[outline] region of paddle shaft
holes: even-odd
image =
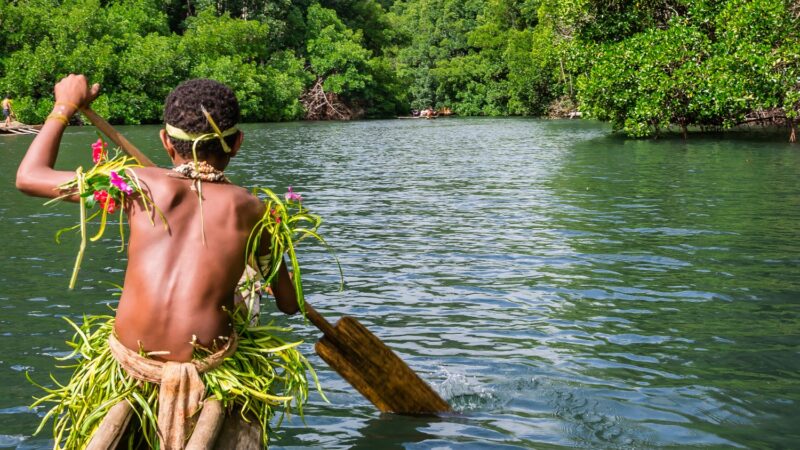
[[[306,302],[304,305],[306,316],[316,327],[326,335],[330,336],[335,338],[336,333],[333,325],[329,322],[321,315],[309,304]]]
[[[90,107],[86,107],[80,110],[89,120],[93,124],[126,153],[135,159],[144,166],[155,166],[155,163],[146,156],[116,130],[104,119],[96,113]]]

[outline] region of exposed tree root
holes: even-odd
[[[736,124],[738,126],[744,125],[779,126],[785,126],[790,129],[789,143],[797,143],[797,121],[791,117],[787,117],[786,112],[780,108],[772,108],[774,109],[754,111],[746,115],[744,119]]]
[[[318,78],[312,87],[302,95],[301,102],[306,112],[305,119],[310,120],[350,120],[356,116],[353,110],[340,99],[337,94],[330,92],[326,93],[324,90],[324,78]]]
[[[581,117],[581,113],[577,111],[577,108],[575,103],[569,96],[565,95],[553,100],[548,106],[547,113],[547,117],[552,119],[563,118],[568,118],[572,119]]]

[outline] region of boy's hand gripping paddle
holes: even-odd
[[[354,318],[347,316],[342,317],[334,327],[306,301],[305,306],[307,318],[325,334],[315,345],[316,353],[381,411],[403,414],[426,414],[452,411],[450,406],[383,342]],[[101,117],[89,108],[80,109],[88,119],[124,151],[145,166],[156,165]]]

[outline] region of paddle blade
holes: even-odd
[[[315,349],[319,356],[381,411],[403,414],[426,414],[452,411],[450,406],[388,347],[366,328],[353,318],[345,316],[341,318],[334,327],[335,333],[332,338],[326,335],[316,344]]]

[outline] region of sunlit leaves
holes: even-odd
[[[794,49],[798,46],[798,18],[786,11],[786,3],[767,0],[731,0],[726,2],[698,2],[690,7],[685,17],[672,19],[664,28],[653,28],[616,43],[605,43],[594,65],[582,80],[579,95],[586,111],[598,118],[611,121],[614,127],[632,136],[648,136],[674,125],[684,128],[693,125],[727,128],[746,121],[749,115],[760,111],[792,117],[797,109],[795,98],[800,70]]]
[[[312,71],[316,76],[325,80],[324,86],[326,91],[339,94],[364,88],[371,78],[367,70],[367,63],[372,53],[361,45],[362,34],[359,30],[355,32],[345,26],[337,16],[335,11],[313,4],[307,11],[308,38],[307,43],[308,58]]]

